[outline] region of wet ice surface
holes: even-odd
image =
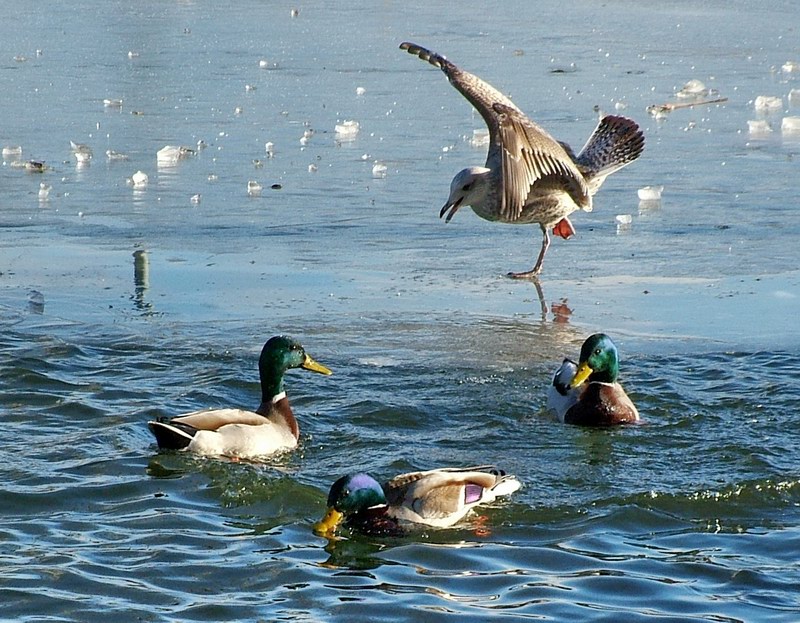
[[[12,493],[3,542],[13,566],[4,615],[20,619],[49,613],[70,620],[107,620],[109,610],[156,620],[249,620],[279,616],[304,620],[354,620],[355,613],[406,620],[500,616],[587,620],[622,611],[628,621],[659,614],[690,620],[793,620],[797,566],[785,559],[798,539],[796,405],[800,236],[796,191],[800,142],[787,119],[798,117],[798,10],[788,1],[754,13],[746,3],[582,3],[565,12],[559,5],[511,4],[476,22],[486,6],[304,5],[294,18],[288,8],[248,2],[223,7],[212,3],[92,4],[78,8],[16,5],[0,39],[6,122],[0,130],[4,164],[0,171],[0,303],[4,310],[3,409],[11,439],[3,478]],[[539,247],[538,228],[488,224],[464,208],[447,226],[437,218],[456,170],[484,163],[483,122],[437,70],[396,48],[404,39],[427,45],[501,89],[557,138],[580,148],[602,112],[630,115],[646,130],[643,158],[607,180],[590,214],[576,214],[577,237],[552,242],[539,286],[507,280],[506,271],[530,269]],[[356,540],[325,549],[311,531],[331,478],[358,463],[384,476],[400,470],[485,461],[500,463],[527,483],[511,504],[489,511],[496,533],[481,541],[469,529],[384,549]],[[281,331],[297,336],[335,374],[324,383],[294,375],[287,383],[305,434],[302,450],[280,465],[284,473],[157,453],[143,424],[146,418],[214,404],[250,405],[256,393],[254,359],[265,337]],[[605,436],[556,427],[541,411],[548,375],[564,354],[574,357],[585,335],[598,329],[612,334],[623,352],[623,376],[649,426]],[[341,141],[335,127],[356,119],[359,130]],[[756,109],[761,94],[781,98],[781,107]],[[158,161],[164,146],[192,149],[186,153]],[[89,147],[94,157],[80,160],[69,142]],[[688,96],[728,101],[688,107]],[[670,111],[656,120],[646,108],[666,104]],[[72,570],[59,582],[52,570]]]

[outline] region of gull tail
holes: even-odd
[[[454,65],[444,57],[421,46],[410,42],[404,42],[400,44],[399,48],[408,52],[413,55],[417,56],[421,59],[442,70],[446,73],[452,69],[456,69]]]
[[[588,182],[591,195],[595,194],[607,177],[637,159],[641,154],[644,148],[644,135],[637,123],[626,117],[609,115],[602,119],[579,154],[573,158]]]
[[[186,448],[191,442],[197,430],[191,426],[164,419],[160,419],[148,422],[148,427],[155,437],[159,448],[166,449],[180,450]]]

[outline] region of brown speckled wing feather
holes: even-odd
[[[538,181],[550,176],[558,177],[569,194],[579,207],[591,206],[591,197],[583,176],[562,146],[542,128],[517,111],[501,104],[495,104],[494,109],[498,113],[499,135],[502,155],[501,159],[503,170],[503,197],[501,207],[501,215],[512,221],[520,217],[531,187]]]

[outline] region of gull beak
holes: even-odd
[[[313,529],[315,533],[321,536],[332,536],[338,526],[341,522],[344,516],[343,514],[331,506],[327,511],[325,517],[314,525]]]
[[[579,365],[574,377],[569,384],[570,390],[577,387],[586,381],[593,371],[589,366],[587,362],[584,362]]]
[[[445,222],[448,224],[460,207],[464,197],[461,197],[456,200],[452,202],[448,201],[442,208],[440,211],[440,218],[444,217],[445,213],[448,213]]]
[[[325,366],[317,362],[312,358],[306,354],[304,361],[301,365],[301,368],[311,371],[327,375],[331,375],[332,371]]]

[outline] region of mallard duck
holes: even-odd
[[[147,423],[160,448],[182,450],[204,455],[212,455],[251,459],[271,455],[278,451],[294,448],[298,443],[299,429],[284,389],[284,373],[291,368],[301,368],[330,376],[331,371],[311,358],[296,340],[285,336],[276,336],[269,339],[262,349],[259,361],[259,369],[262,397],[260,406],[254,411],[232,408],[202,410],[171,418],[161,418]]]
[[[611,338],[600,332],[587,338],[582,346],[578,365],[566,358],[553,377],[553,381],[548,391],[548,408],[555,412],[560,420],[569,424],[592,426],[601,426],[639,422],[638,411],[617,380],[619,369],[617,349]]]
[[[413,43],[404,42],[399,47],[442,70],[450,82],[478,111],[488,127],[490,142],[484,167],[473,166],[462,170],[452,179],[449,198],[439,213],[448,223],[461,206],[469,205],[479,217],[490,221],[515,224],[539,224],[542,234],[542,245],[534,267],[530,271],[507,274],[513,278],[533,278],[539,274],[550,240],[549,229],[566,240],[576,232],[567,217],[576,210],[592,211],[592,195],[598,191],[606,177],[638,158],[644,147],[643,133],[633,120],[618,116],[607,116],[602,119],[579,154],[575,155],[568,145],[555,139],[541,127],[532,121],[505,95],[478,77],[461,69],[444,57]]]
[[[324,518],[314,526],[315,533],[332,537],[342,520],[349,527],[363,534],[371,535],[398,536],[403,534],[410,525],[419,524],[436,527],[449,527],[457,523],[475,506],[492,502],[497,497],[511,494],[521,486],[516,477],[489,466],[464,468],[447,468],[401,474],[381,485],[368,474],[358,473],[340,477],[331,487],[327,501],[328,511]]]

